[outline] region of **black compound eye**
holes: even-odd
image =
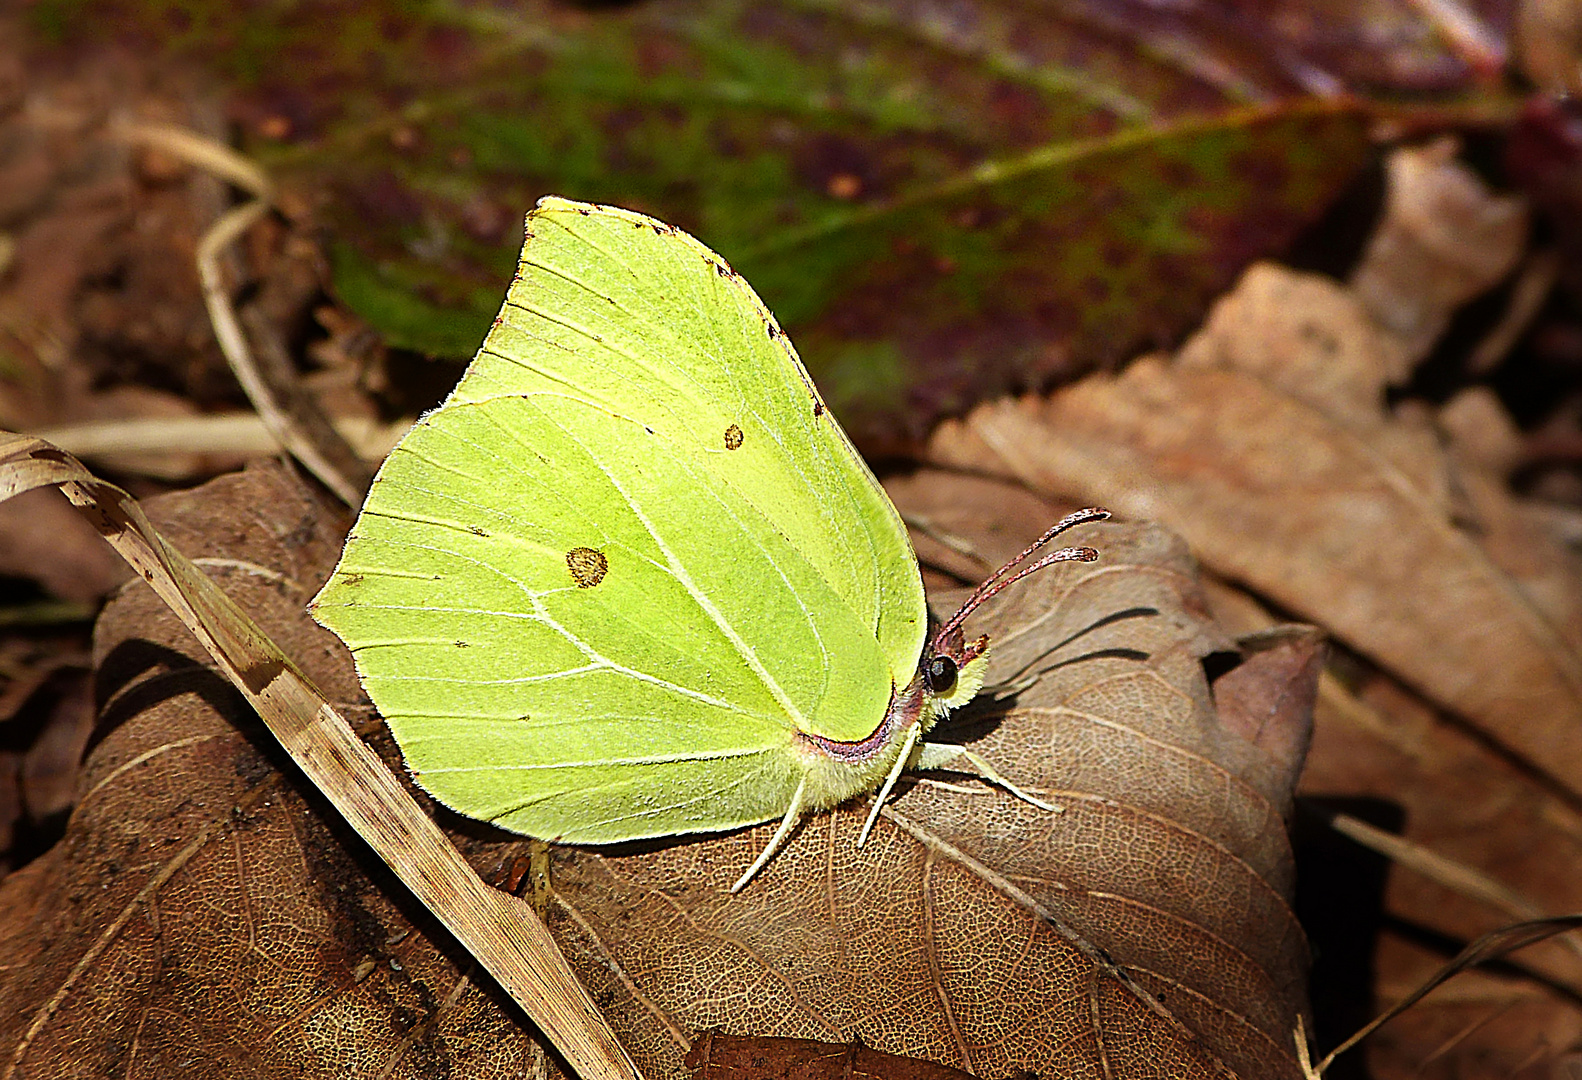
[[[954,659],[945,655],[937,655],[929,659],[924,671],[925,685],[930,692],[936,695],[948,694],[954,687],[957,679],[958,669]]]

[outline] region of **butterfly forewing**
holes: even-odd
[[[500,321],[457,393],[459,399],[497,394],[515,384],[524,365],[557,388],[618,413],[641,408],[643,420],[674,447],[712,460],[724,479],[782,532],[870,628],[893,663],[897,682],[909,681],[921,648],[926,616],[915,560],[895,509],[819,398],[789,343],[749,285],[719,257],[685,233],[631,212],[546,199],[529,219],[529,237]]]

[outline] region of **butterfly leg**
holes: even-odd
[[[1044,811],[1055,813],[1063,812],[1063,808],[1049,803],[1026,792],[1003,776],[983,757],[970,749],[954,744],[940,744],[924,743],[917,768],[921,770],[943,769],[955,757],[964,757],[978,770],[985,780],[1001,787],[1014,796]]]
[[[804,801],[806,782],[805,778],[798,786],[779,827],[767,846],[753,863],[731,888],[732,894],[740,891],[767,863],[776,851],[781,847],[800,817]]]
[[[862,829],[857,842],[859,848],[864,845],[888,796],[902,772],[908,767],[914,749],[920,736],[920,728],[914,724],[907,732],[896,760],[884,783],[875,797],[872,809]]]

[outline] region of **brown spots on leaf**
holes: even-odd
[[[816,398],[814,402],[813,414],[815,418],[822,416],[825,410],[824,402]]]
[[[238,672],[246,689],[256,695],[264,692],[286,669],[286,663],[282,660],[270,659],[266,658],[250,664]]]
[[[766,329],[769,339],[774,340],[779,334],[778,327],[772,322],[766,322]]]
[[[577,547],[567,551],[566,558],[572,579],[579,588],[590,588],[598,585],[604,578],[608,570],[608,562],[603,553],[589,547]]]
[[[365,575],[360,572],[352,572],[342,575],[341,582],[345,587],[354,587],[358,586],[363,582]]]
[[[264,138],[275,142],[283,141],[289,138],[293,131],[293,124],[291,118],[280,114],[272,114],[264,117],[257,123],[258,133]]]
[[[734,423],[729,425],[724,434],[724,443],[727,450],[737,450],[743,445],[744,435],[741,428]]]
[[[460,648],[466,648],[470,647],[470,643],[463,640],[458,640],[454,642],[455,647]]]
[[[826,191],[831,197],[846,201],[854,200],[862,193],[863,185],[861,177],[853,173],[843,172],[831,175],[826,184]]]
[[[467,531],[473,535],[486,538],[490,535],[486,530],[479,526],[475,525],[469,525]]]

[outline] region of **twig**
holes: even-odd
[[[30,432],[78,457],[107,458],[132,455],[182,454],[249,455],[269,454],[279,447],[257,413],[241,411],[190,416],[131,418],[84,422]],[[413,421],[408,418],[388,424],[348,416],[332,421],[337,432],[366,460],[381,460]]]
[[[1352,1048],[1384,1024],[1413,1006],[1440,985],[1463,970],[1508,954],[1557,934],[1575,930],[1582,926],[1582,914],[1516,924],[1480,937],[1407,996],[1360,1029],[1317,1063],[1311,1073],[1321,1076],[1339,1055]]]
[[[223,178],[252,195],[252,199],[224,213],[198,241],[196,263],[206,305],[219,345],[239,383],[274,439],[342,500],[353,506],[360,505],[373,473],[327,422],[313,400],[296,386],[290,371],[265,374],[254,355],[235,311],[220,263],[221,253],[269,210],[273,196],[273,184],[261,168],[225,146],[184,129],[164,125],[126,124],[116,130],[128,142],[153,146]]]
[[[1558,249],[1550,247],[1535,252],[1527,258],[1514,283],[1506,307],[1499,320],[1478,343],[1466,361],[1466,371],[1473,376],[1485,376],[1503,360],[1542,308],[1558,279],[1561,267],[1561,258]]]
[[[1437,30],[1451,50],[1482,79],[1491,79],[1499,74],[1505,63],[1506,47],[1503,40],[1460,0],[1407,0],[1408,6],[1413,8]]]
[[[1320,1080],[1320,1073],[1315,1070],[1311,1056],[1311,1050],[1303,1016],[1298,1013],[1293,1034],[1299,1067],[1305,1080]]]
[[[1458,894],[1486,904],[1517,920],[1530,921],[1547,917],[1544,911],[1527,899],[1478,870],[1342,812],[1331,818],[1330,825],[1335,831]],[[1565,935],[1562,940],[1572,952],[1582,958],[1582,941],[1575,933]]]

